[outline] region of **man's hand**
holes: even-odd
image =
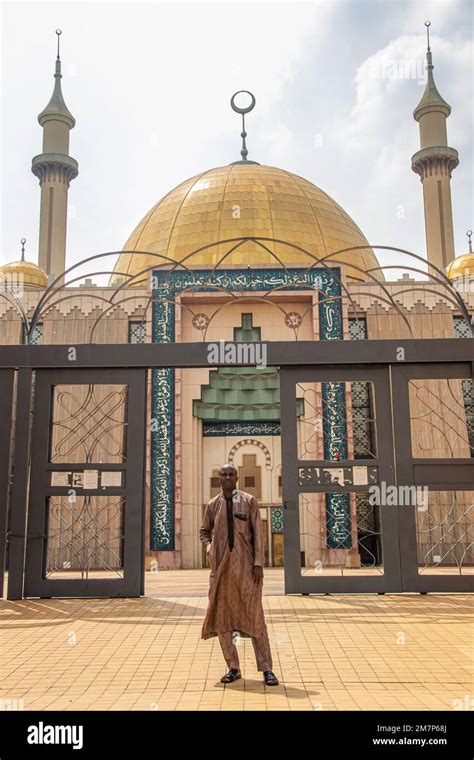
[[[252,573],[254,582],[257,586],[261,584],[263,584],[263,567],[259,566],[253,566],[253,570]]]
[[[208,542],[206,545],[206,552],[208,556],[210,551],[211,545],[212,544]]]

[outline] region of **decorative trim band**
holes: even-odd
[[[152,276],[153,292],[152,343],[167,343],[175,341],[175,306],[173,302],[177,295],[188,289],[201,292],[215,292],[216,287],[236,292],[249,291],[298,290],[302,284],[319,291],[319,305],[320,339],[335,340],[343,338],[341,305],[340,268],[316,268],[312,269],[292,268],[293,269],[195,270],[154,271]],[[153,370],[152,393],[151,470],[151,550],[175,551],[174,501],[175,495],[175,442],[174,369]]]

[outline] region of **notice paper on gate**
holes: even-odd
[[[98,470],[84,470],[83,477],[83,490],[93,490],[98,489]]]
[[[52,471],[51,474],[51,487],[67,487],[70,485],[70,481],[71,473],[63,471]]]
[[[102,488],[113,487],[119,488],[122,487],[122,471],[103,471],[101,474],[101,484]]]
[[[353,466],[353,485],[368,485],[368,474],[367,467],[361,466]]]

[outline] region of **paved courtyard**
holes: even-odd
[[[226,668],[217,638],[201,641],[200,632],[207,604],[208,570],[164,571],[146,574],[146,597],[134,599],[49,599],[0,602],[0,704],[5,709],[44,710],[429,710],[473,709],[473,598],[469,594],[284,596],[282,569],[265,569],[264,606],[276,673],[280,681],[279,687],[265,687],[256,668],[251,640],[242,640],[239,647],[243,679],[227,686],[219,682]]]

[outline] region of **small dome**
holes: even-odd
[[[365,270],[378,267],[377,258],[360,229],[346,212],[327,194],[304,178],[281,169],[249,162],[237,163],[212,169],[183,182],[161,199],[148,213],[133,231],[116,263],[110,282],[115,286],[123,281],[121,274],[135,275],[147,267],[168,263],[163,259],[147,255],[147,252],[160,254],[189,267],[197,266],[209,269],[218,266],[222,268],[267,266],[280,267],[278,259],[287,267],[310,267],[315,260],[303,251],[284,244],[289,243],[302,248],[320,258],[338,250],[361,246],[360,250],[348,251],[333,258],[345,263],[348,277],[358,280],[368,280]],[[283,242],[262,241],[261,245],[253,241],[247,241],[220,262],[233,244],[208,246],[219,241],[242,237],[274,238]],[[384,278],[379,269],[375,274],[380,280]],[[265,246],[273,252],[277,258],[265,250]],[[351,264],[360,267],[363,271],[356,270]],[[190,255],[201,247],[200,253]],[[324,262],[331,267],[331,259]],[[135,256],[129,251],[140,251]],[[143,283],[147,275],[138,280]]]
[[[446,269],[446,275],[451,281],[463,277],[470,277],[474,278],[474,252],[468,252],[468,253],[457,257],[452,261],[450,263]]]
[[[0,279],[4,277],[11,280],[13,285],[18,285],[43,288],[48,287],[48,278],[45,272],[34,263],[26,261],[18,261],[3,265],[0,269]]]

